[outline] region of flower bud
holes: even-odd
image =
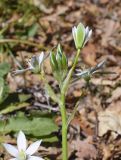
[[[72,32],[75,44],[76,48],[77,49],[81,49],[87,42],[91,36],[92,32],[92,30],[89,30],[89,27],[86,27],[86,29],[82,23],[79,23],[77,27],[74,26],[72,29]]]
[[[50,62],[54,76],[59,83],[63,81],[67,73],[68,69],[68,64],[66,56],[62,51],[61,47],[62,46],[58,45],[57,50],[56,56],[54,52],[51,52],[50,55]]]

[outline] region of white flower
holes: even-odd
[[[95,66],[88,69],[83,70],[79,69],[76,69],[77,73],[75,75],[78,77],[77,80],[80,78],[83,78],[87,81],[89,81],[93,74],[97,74],[100,73],[101,75],[101,72],[99,71],[103,66],[105,64],[106,60],[103,60],[103,61],[99,63]],[[103,71],[102,73],[104,74]]]
[[[76,48],[79,49],[83,47],[87,42],[91,36],[92,34],[92,30],[89,30],[89,27],[86,27],[86,29],[82,23],[79,23],[77,27],[75,25],[72,29],[72,32],[75,44]]]
[[[44,59],[44,52],[41,52],[41,54],[37,56],[33,56],[30,60],[29,62],[28,60],[28,68],[23,69],[14,71],[13,74],[17,75],[15,74],[21,74],[29,70],[31,70],[37,73],[41,70],[41,66]]]
[[[21,131],[20,131],[17,138],[17,148],[16,148],[13,146],[9,144],[4,143],[3,145],[8,152],[10,154],[14,157],[16,157],[9,160],[43,160],[45,159],[36,156],[32,156],[38,149],[41,143],[41,140],[37,141],[32,144],[27,148],[27,145],[26,138],[23,132]]]
[[[40,68],[43,60],[44,58],[44,52],[40,52],[42,53],[38,56],[33,56],[30,61],[29,63],[28,61],[28,65],[30,69],[36,69],[37,67]]]

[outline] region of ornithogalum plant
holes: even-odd
[[[68,60],[65,54],[62,49],[60,44],[58,45],[56,50],[51,50],[49,58],[50,58],[50,62],[53,74],[54,77],[57,81],[59,85],[59,90],[60,88],[58,95],[57,95],[49,84],[46,78],[46,75],[44,69],[44,62],[46,59],[43,52],[38,56],[33,56],[29,63],[28,61],[28,68],[23,70],[18,70],[14,73],[17,73],[15,74],[22,73],[28,70],[32,70],[34,72],[40,72],[43,83],[44,81],[46,91],[52,100],[54,101],[59,105],[62,119],[62,160],[67,160],[68,158],[68,153],[67,136],[67,132],[69,124],[71,120],[72,116],[68,117],[66,111],[66,107],[65,100],[66,94],[68,90],[71,79],[72,81],[72,76],[76,67],[79,58],[80,52],[81,50],[88,41],[91,36],[92,32],[87,26],[86,29],[82,23],[79,23],[77,27],[75,25],[72,29],[72,33],[75,45],[77,52],[73,61],[72,67],[69,70],[68,65]],[[79,78],[83,77],[85,80],[90,79],[91,75],[95,73],[103,64],[103,63],[104,62],[100,63],[94,67],[81,71],[82,70],[78,70],[76,75],[78,79]]]

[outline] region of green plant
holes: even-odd
[[[92,30],[88,30],[90,29],[87,27],[85,28],[82,23],[79,23],[77,27],[73,27],[72,30],[72,32],[75,44],[76,50],[76,55],[73,62],[72,66],[69,70],[68,65],[68,60],[65,53],[63,51],[60,44],[57,47],[56,51],[54,50],[53,49],[50,53],[50,62],[53,74],[54,77],[57,81],[59,85],[59,91],[58,95],[55,93],[53,89],[49,84],[46,78],[46,74],[43,66],[46,59],[42,51],[42,56],[38,56],[41,58],[32,58],[30,62],[29,61],[29,66],[32,66],[32,69],[33,73],[36,67],[38,67],[37,71],[41,73],[41,78],[43,81],[45,85],[45,89],[46,91],[53,101],[54,101],[59,105],[62,119],[62,158],[63,160],[67,160],[68,158],[68,152],[67,137],[67,133],[68,127],[74,115],[76,109],[78,105],[78,102],[76,105],[72,113],[73,114],[68,117],[67,115],[66,108],[66,103],[65,105],[66,100],[66,96],[69,86],[70,83],[73,78],[73,76],[72,76],[77,65],[81,50],[87,42],[89,39],[92,33]],[[96,66],[83,71],[78,70],[77,75],[77,79],[80,78],[84,78],[88,83],[90,79],[92,74],[97,72],[96,71],[105,63],[103,62],[102,62],[97,65]],[[24,69],[16,72],[14,73],[22,73],[29,69]],[[36,60],[36,64],[35,62]]]

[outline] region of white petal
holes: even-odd
[[[76,42],[76,38],[77,32],[77,28],[74,26],[72,29],[72,33],[74,40],[75,44]]]
[[[25,136],[23,132],[21,131],[20,131],[17,138],[17,142],[18,150],[21,151],[21,150],[25,151],[27,147],[26,137]]]
[[[35,153],[38,149],[41,143],[41,139],[40,141],[37,141],[30,145],[26,151],[27,156],[28,155],[31,155]]]
[[[88,36],[88,38],[90,38],[92,34],[92,30],[90,30]]]
[[[76,26],[72,27],[74,28],[74,31],[76,34],[77,30]]]
[[[90,38],[92,34],[92,30],[88,31],[88,32],[86,36],[86,39],[85,40],[84,45],[87,43]]]
[[[75,37],[77,32],[77,28],[74,26],[72,29],[73,37]]]
[[[29,60],[31,61],[28,61],[28,64],[29,68],[34,69],[36,64],[37,62],[38,64],[37,56],[33,55],[35,56],[31,56],[33,57]]]
[[[89,31],[89,27],[87,26],[85,30],[85,34],[87,35]]]
[[[28,62],[28,65],[30,69],[34,69],[34,66],[30,63],[32,62]]]
[[[82,75],[82,73],[77,73],[74,75],[78,76]]]
[[[15,157],[17,157],[18,153],[18,150],[13,146],[9,144],[4,143],[3,145],[9,154],[10,154]]]
[[[45,159],[35,156],[30,156],[28,160],[43,160]]]
[[[41,53],[38,58],[39,66],[40,66],[44,58],[44,52],[41,52]]]
[[[12,160],[19,160],[16,158],[11,158],[13,159],[9,159]]]

